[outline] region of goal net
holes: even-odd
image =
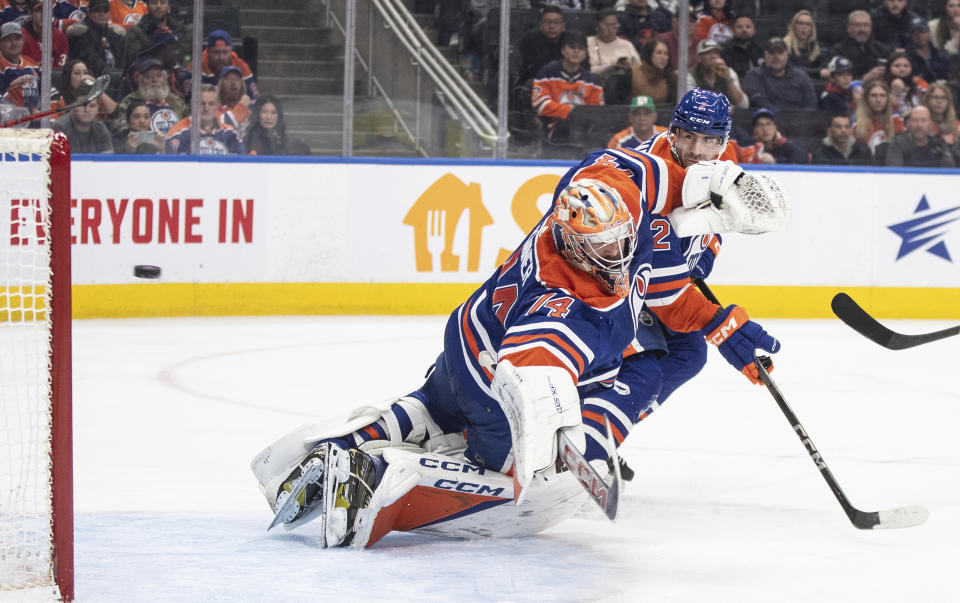
[[[70,239],[69,148],[64,136],[48,130],[0,129],[0,252],[0,600],[73,600],[72,450],[70,383]]]

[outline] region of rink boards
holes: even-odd
[[[449,312],[508,255],[545,210],[559,178],[571,164],[564,162],[500,162],[480,160],[330,160],[317,158],[286,162],[252,158],[194,161],[81,156],[72,165],[74,315],[79,317],[314,314],[429,314]],[[884,170],[793,167],[761,170],[779,180],[795,211],[788,233],[728,236],[710,281],[720,296],[744,304],[757,317],[830,317],[829,300],[836,291],[848,291],[878,316],[913,318],[960,318],[960,170]],[[134,278],[133,265],[160,265],[162,276],[154,281]]]

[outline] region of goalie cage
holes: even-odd
[[[73,503],[71,389],[70,154],[66,137],[50,130],[0,129],[0,215],[6,223],[0,229],[0,600],[72,600],[74,595],[73,564]]]

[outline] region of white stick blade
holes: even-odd
[[[875,526],[875,529],[891,529],[912,527],[920,525],[926,522],[929,516],[929,512],[924,506],[907,506],[878,512],[879,520],[879,524]]]

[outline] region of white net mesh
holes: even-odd
[[[789,222],[791,214],[790,207],[777,181],[763,174],[745,174],[739,181],[737,186],[731,187],[730,192],[724,197],[724,201],[738,204],[743,222],[738,231],[749,234],[758,234],[766,232],[784,230]]]
[[[50,229],[49,192],[50,174],[49,159],[52,134],[49,130],[18,130],[0,129],[0,216],[4,217],[0,231],[0,590],[52,589],[51,414],[50,353],[51,333],[48,313],[51,272],[50,249],[45,238]]]

